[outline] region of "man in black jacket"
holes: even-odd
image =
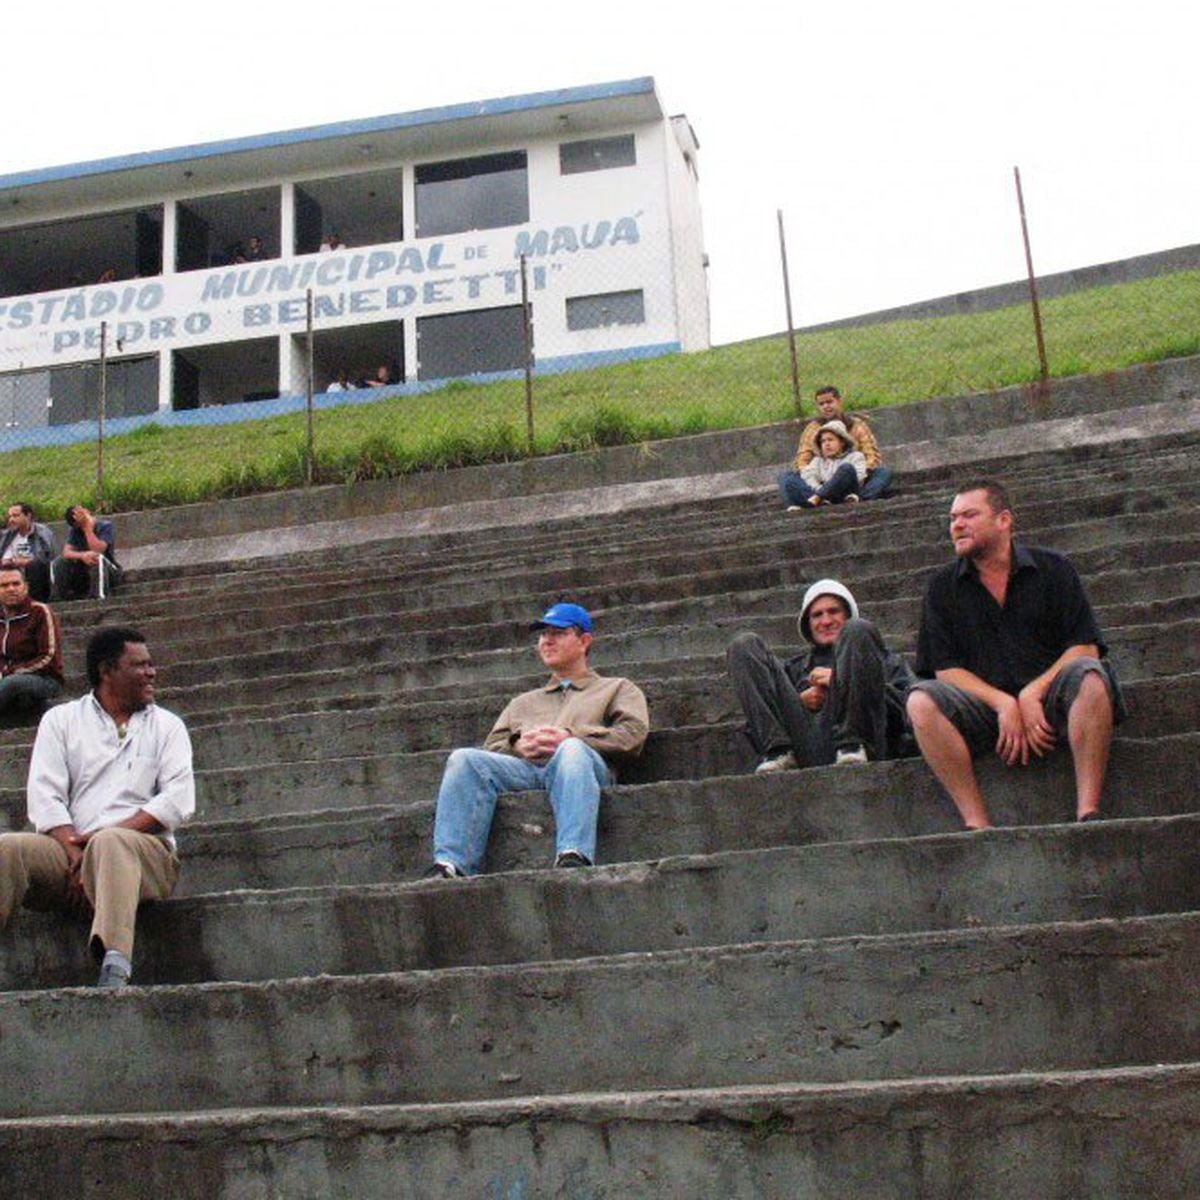
[[[51,589],[51,566],[57,554],[57,543],[52,530],[46,525],[36,522],[33,509],[27,503],[16,503],[9,507],[7,514],[7,526],[0,540],[0,565],[20,569],[23,573],[33,599],[44,603],[49,600]]]
[[[860,617],[853,593],[838,580],[824,578],[806,591],[798,620],[799,630],[812,649],[785,661],[776,657],[758,634],[739,633],[728,648],[727,659],[734,690],[747,719],[747,733],[761,759],[757,774],[828,764],[853,764],[900,756],[911,750],[903,716],[907,689],[916,678],[901,655],[888,650],[874,624]]]

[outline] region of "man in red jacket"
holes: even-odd
[[[0,567],[0,715],[18,714],[23,715],[38,714],[61,693],[63,679],[61,633],[58,618],[46,604],[31,599],[23,571],[14,567]]]

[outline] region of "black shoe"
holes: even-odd
[[[557,868],[570,868],[589,867],[593,865],[587,858],[577,851],[569,850],[557,855],[554,865]]]
[[[466,878],[466,874],[453,864],[435,861],[424,872],[421,878],[426,879],[442,878],[447,879],[455,879]]]

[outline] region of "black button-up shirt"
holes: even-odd
[[[928,582],[917,648],[917,674],[927,678],[942,670],[962,667],[995,687],[1014,695],[1026,684],[1044,672],[1071,646],[1095,644],[1103,656],[1106,646],[1080,577],[1068,559],[1056,551],[1014,543],[1012,567],[1003,608],[981,582],[976,564],[965,557],[938,569]]]

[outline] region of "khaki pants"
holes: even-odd
[[[136,910],[141,900],[167,898],[173,891],[179,876],[179,861],[159,837],[126,828],[110,827],[94,833],[86,846],[80,870],[83,889],[95,912],[90,936],[93,950],[116,950],[132,958]],[[15,909],[22,904],[34,909],[51,909],[66,906],[69,900],[67,851],[51,836],[38,833],[7,833],[0,835],[0,927],[7,924]]]

